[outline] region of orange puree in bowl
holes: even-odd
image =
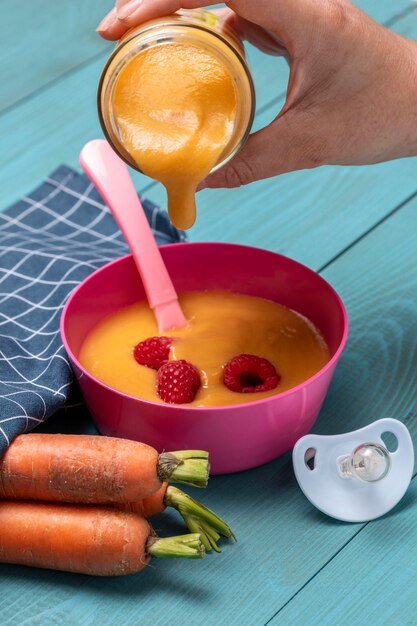
[[[195,193],[198,183],[204,179],[217,162],[232,137],[236,111],[236,95],[233,79],[225,64],[219,61],[209,49],[193,45],[174,42],[144,50],[132,58],[120,72],[114,88],[112,105],[114,118],[122,144],[143,173],[162,183],[166,187],[168,198],[168,209],[171,220],[177,227],[187,229],[194,223],[196,215]]]
[[[200,370],[202,385],[194,401],[186,406],[229,405],[253,401],[287,390],[301,383],[313,375],[328,362],[330,355],[324,340],[317,329],[306,318],[279,304],[260,298],[226,292],[190,292],[180,296],[181,305],[189,322],[186,327],[165,334],[173,338],[170,359],[187,359]],[[84,367],[99,379],[114,388],[137,397],[162,403],[156,392],[156,371],[138,364],[132,354],[134,346],[145,339],[159,334],[153,314],[145,301],[121,309],[103,320],[93,329],[84,341],[79,358]],[[226,362],[243,352],[267,358],[275,367],[282,380],[274,390],[257,393],[240,393],[231,391],[223,385],[223,367]]]

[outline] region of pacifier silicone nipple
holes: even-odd
[[[343,457],[339,461],[339,473],[344,477],[350,477],[355,478],[364,482],[375,482],[385,477],[389,472],[391,463],[388,451],[385,447],[379,444],[365,443],[356,447],[350,456]]]
[[[386,513],[396,505],[406,492],[412,477],[414,462],[414,452],[410,433],[401,421],[385,418],[359,430],[340,435],[332,436],[306,435],[297,442],[293,451],[293,462],[295,474],[300,487],[308,499],[321,511],[337,519],[354,522],[362,522],[377,518]],[[382,438],[385,433],[391,433],[397,441],[397,449],[391,452],[387,449]]]

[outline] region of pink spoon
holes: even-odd
[[[153,311],[157,321],[159,332],[164,332],[185,326],[187,322],[178,301],[178,297],[163,261],[125,163],[120,159],[105,140],[93,140],[85,145],[80,154],[80,163],[87,175],[94,184],[110,209],[127,242],[142,280],[147,297],[149,305]]]

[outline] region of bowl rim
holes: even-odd
[[[119,390],[101,381],[84,367],[73,353],[66,336],[65,325],[69,309],[73,301],[86,284],[98,274],[119,263],[124,262],[127,258],[131,258],[132,254],[128,254],[113,260],[100,267],[86,277],[71,293],[63,308],[60,319],[60,335],[69,358],[84,375],[108,391],[113,392],[123,397],[140,402],[155,408],[163,408],[174,412],[179,410],[190,412],[207,410],[214,411],[225,411],[242,410],[246,407],[259,406],[278,398],[285,398],[300,391],[305,387],[313,383],[336,365],[347,341],[349,326],[347,311],[341,298],[334,288],[321,275],[302,263],[282,254],[258,247],[240,244],[221,242],[179,242],[158,246],[162,249],[170,249],[185,246],[189,247],[216,246],[242,248],[248,251],[262,252],[280,257],[300,267],[305,271],[313,274],[324,283],[326,287],[331,293],[340,309],[342,315],[343,331],[338,347],[331,359],[315,374],[296,386],[282,392],[256,400],[238,404],[207,406],[189,406],[185,404],[171,404],[144,399]]]

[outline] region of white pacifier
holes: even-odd
[[[296,478],[305,496],[323,513],[340,520],[352,522],[365,522],[382,516],[394,507],[404,495],[411,481],[414,464],[414,452],[412,440],[408,430],[402,422],[389,418],[384,418],[356,431],[340,435],[324,436],[310,434],[298,440],[293,450],[293,464]],[[397,441],[397,449],[391,453],[387,448],[382,438],[385,433],[393,435]]]

